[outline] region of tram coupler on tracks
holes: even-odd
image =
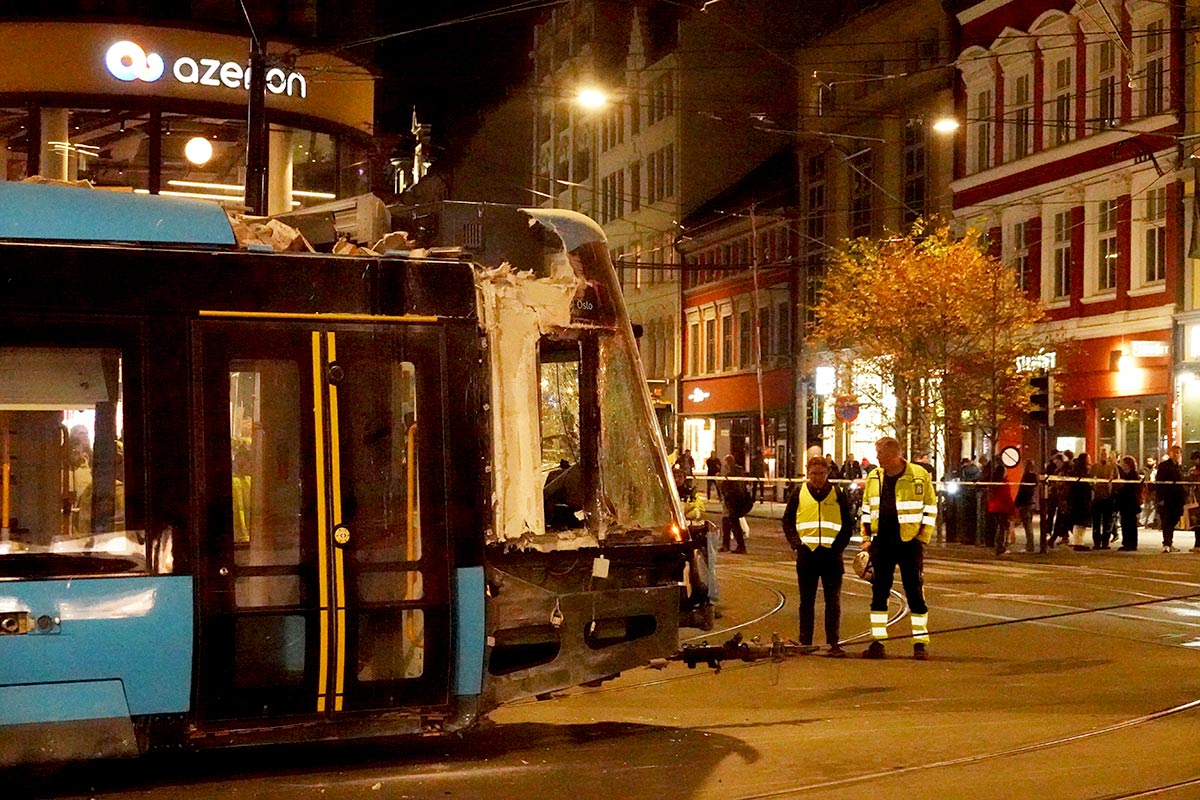
[[[706,642],[696,645],[686,645],[668,660],[683,661],[690,670],[702,663],[719,672],[723,661],[734,660],[752,662],[766,659],[781,660],[785,657],[810,654],[820,649],[815,645],[801,645],[790,641],[786,641],[777,633],[772,634],[770,643],[764,643],[757,636],[746,642],[740,632],[722,645],[710,645]]]

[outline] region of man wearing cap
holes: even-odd
[[[829,647],[826,654],[831,657],[844,657],[845,652],[839,643],[840,611],[840,593],[844,571],[842,555],[853,533],[854,515],[844,490],[828,482],[828,463],[824,457],[815,455],[808,458],[805,483],[789,498],[782,517],[782,525],[785,536],[795,552],[799,591],[799,641],[801,645],[812,645],[815,625],[815,604],[818,582],[823,585],[825,634]]]

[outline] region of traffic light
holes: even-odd
[[[1054,425],[1054,380],[1051,374],[1039,374],[1029,378],[1030,393],[1029,398],[1031,406],[1030,415],[1032,419],[1049,427]]]

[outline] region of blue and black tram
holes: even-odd
[[[681,612],[703,600],[703,571],[696,566],[603,234],[593,222],[568,212],[452,203],[405,216],[411,246],[362,257],[264,252],[237,246],[225,211],[208,203],[64,187],[0,183],[0,765],[134,755],[160,747],[201,747],[461,730],[503,702],[599,680],[676,651]]]

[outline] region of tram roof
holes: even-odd
[[[236,247],[237,242],[225,211],[218,204],[172,197],[151,196],[67,186],[28,183],[0,182],[0,240],[19,241],[100,242],[126,242],[142,244],[163,244],[226,248]]]

